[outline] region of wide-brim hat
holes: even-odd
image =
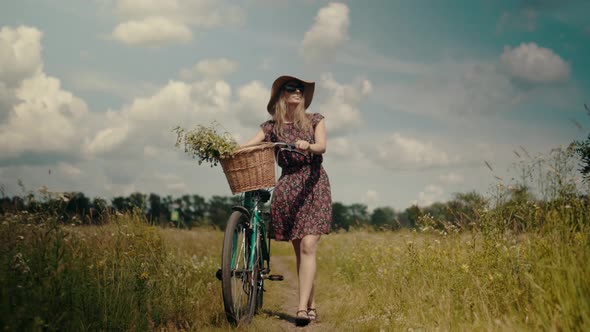
[[[304,107],[306,110],[310,105],[313,98],[315,87],[315,82],[309,81],[305,81],[295,77],[291,76],[284,75],[277,78],[273,83],[271,89],[271,94],[270,99],[267,106],[267,111],[272,115],[275,111],[275,105],[280,95],[283,85],[291,81],[298,81],[304,85],[304,90],[303,94],[305,102]]]

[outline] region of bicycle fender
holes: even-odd
[[[241,206],[234,206],[231,208],[233,211],[237,211],[240,212],[245,215],[248,219],[251,217],[249,212],[245,207]]]

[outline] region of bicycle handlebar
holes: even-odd
[[[300,154],[305,157],[307,157],[307,155],[297,149],[296,148],[294,144],[292,144],[284,142],[276,142],[272,144],[276,145],[274,146],[279,146],[281,150],[292,152]]]

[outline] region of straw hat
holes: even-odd
[[[291,76],[284,75],[279,77],[273,82],[271,90],[271,95],[267,107],[268,112],[272,115],[274,112],[275,105],[280,95],[281,89],[285,83],[292,81],[296,81],[301,82],[304,86],[304,90],[303,94],[305,101],[304,108],[307,109],[310,105],[313,98],[314,91],[315,87],[315,82],[301,80],[301,79]]]

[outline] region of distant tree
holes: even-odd
[[[479,220],[479,214],[488,204],[487,200],[481,195],[474,191],[464,193],[457,193],[453,194],[453,199],[447,203],[448,208],[453,217],[452,221],[462,228],[468,227],[471,225],[477,224]]]
[[[165,196],[167,197],[162,198],[162,210],[163,208],[162,214],[163,218],[162,222],[169,222],[171,218],[171,214],[174,202],[174,198],[170,195]]]
[[[380,207],[375,209],[374,209],[372,213],[370,218],[372,226],[376,229],[398,229],[399,225],[396,220],[396,216],[395,212],[392,208],[388,207]]]
[[[109,212],[110,207],[107,201],[104,198],[96,197],[92,199],[91,217],[90,219],[92,224],[104,223],[108,222]]]
[[[399,216],[399,221],[400,223],[403,227],[416,228],[418,220],[423,214],[422,210],[416,205],[415,204],[405,209]]]
[[[208,211],[207,216],[211,223],[213,225],[220,229],[224,229],[227,221],[231,213],[231,208],[236,205],[236,201],[232,197],[222,196],[212,196],[208,203]]]
[[[350,217],[350,226],[360,226],[369,224],[369,215],[367,205],[359,203],[355,203],[347,207]]]
[[[166,216],[162,216],[163,210],[163,205],[160,196],[154,193],[150,193],[148,197],[148,203],[149,207],[147,216],[151,223],[156,224],[160,224],[164,219],[165,221]]]
[[[334,202],[332,205],[332,229],[335,230],[343,229],[348,231],[351,225],[352,219],[350,215],[350,211],[347,206],[339,202]]]
[[[6,197],[4,196],[0,198],[0,215],[4,214],[5,213],[12,212],[12,202],[10,198],[11,197]]]
[[[422,209],[423,214],[428,214],[434,219],[443,222],[452,220],[453,218],[452,214],[449,209],[447,204],[439,202],[435,202],[430,205]]]
[[[68,194],[68,199],[65,208],[66,216],[70,219],[75,216],[78,216],[82,222],[87,222],[86,217],[90,214],[90,210],[91,206],[90,199],[81,192],[74,192]]]
[[[195,219],[196,218],[200,223],[205,217],[208,209],[208,205],[206,200],[204,197],[194,194],[196,195],[192,195],[192,207]]]
[[[128,212],[132,211],[133,207],[128,197],[121,196],[117,196],[112,199],[112,204],[114,208],[118,211],[122,213],[124,212]]]
[[[147,214],[148,211],[147,206],[147,195],[139,192],[133,192],[129,197],[129,203],[135,208],[139,209],[142,213],[143,214]]]
[[[590,183],[590,133],[587,138],[583,141],[574,141],[572,144],[575,150],[575,152],[580,158],[579,170],[585,182],[588,184]],[[590,108],[584,103],[585,110],[590,114]]]

